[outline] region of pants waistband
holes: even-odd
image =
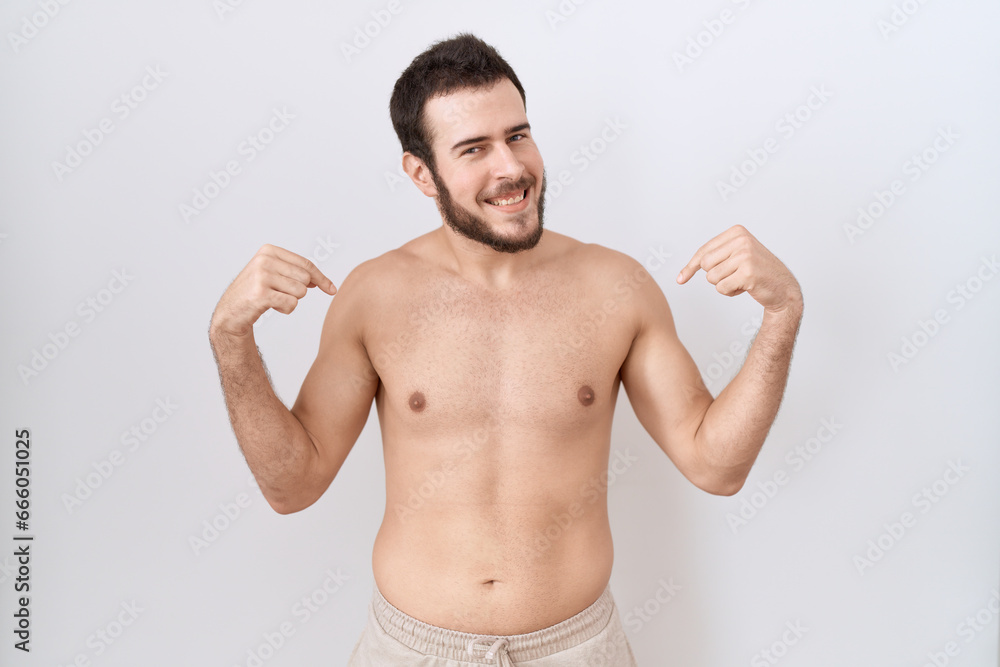
[[[386,633],[409,648],[424,654],[454,660],[485,664],[496,664],[496,652],[505,651],[512,661],[517,662],[538,659],[570,648],[590,639],[606,627],[616,609],[609,585],[594,603],[579,613],[557,624],[529,633],[514,635],[480,635],[452,630],[431,625],[406,614],[387,601],[375,585],[372,605],[376,619]]]

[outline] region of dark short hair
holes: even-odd
[[[416,57],[396,81],[390,101],[391,120],[404,152],[409,152],[422,160],[434,171],[435,164],[430,142],[430,133],[425,121],[424,109],[428,100],[465,88],[489,88],[505,78],[514,84],[526,105],[525,93],[513,69],[500,55],[496,49],[472,34],[462,33],[452,38],[436,43]]]

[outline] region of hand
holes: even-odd
[[[722,295],[733,296],[746,292],[768,311],[783,312],[790,308],[801,310],[802,296],[798,283],[787,267],[741,225],[736,225],[712,239],[699,249],[677,277],[678,284],[684,284],[700,269],[705,270],[707,279]]]
[[[318,287],[332,296],[337,292],[336,287],[310,260],[282,248],[264,244],[223,294],[213,314],[210,330],[212,336],[222,334],[241,338],[252,332],[253,325],[262,314],[271,308],[283,314],[290,314],[295,308],[299,300],[307,294],[309,288]]]

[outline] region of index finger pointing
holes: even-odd
[[[676,279],[677,284],[685,284],[701,267],[701,263],[704,252],[704,247],[697,251],[691,259],[681,270]]]
[[[337,290],[333,282],[328,278],[309,260],[309,266],[305,267],[310,274],[311,278],[310,286],[318,286],[325,292],[331,295],[335,295]]]
[[[304,257],[282,248],[274,247],[275,254],[282,260],[300,267],[308,272],[310,279],[309,287],[318,286],[325,292],[331,295],[335,295],[337,291],[333,282],[320,271],[312,261]]]
[[[706,256],[725,245],[729,238],[733,233],[737,231],[737,227],[733,227],[714,237],[702,245],[696,252],[692,258],[679,274],[677,278],[678,284],[684,284],[700,269],[710,270],[716,264],[724,258],[712,256],[708,258],[709,265],[705,266]]]

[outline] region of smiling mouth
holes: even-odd
[[[484,200],[489,204],[495,207],[503,207],[514,206],[522,202],[527,196],[528,190],[526,189],[516,194],[510,194],[505,197]]]

